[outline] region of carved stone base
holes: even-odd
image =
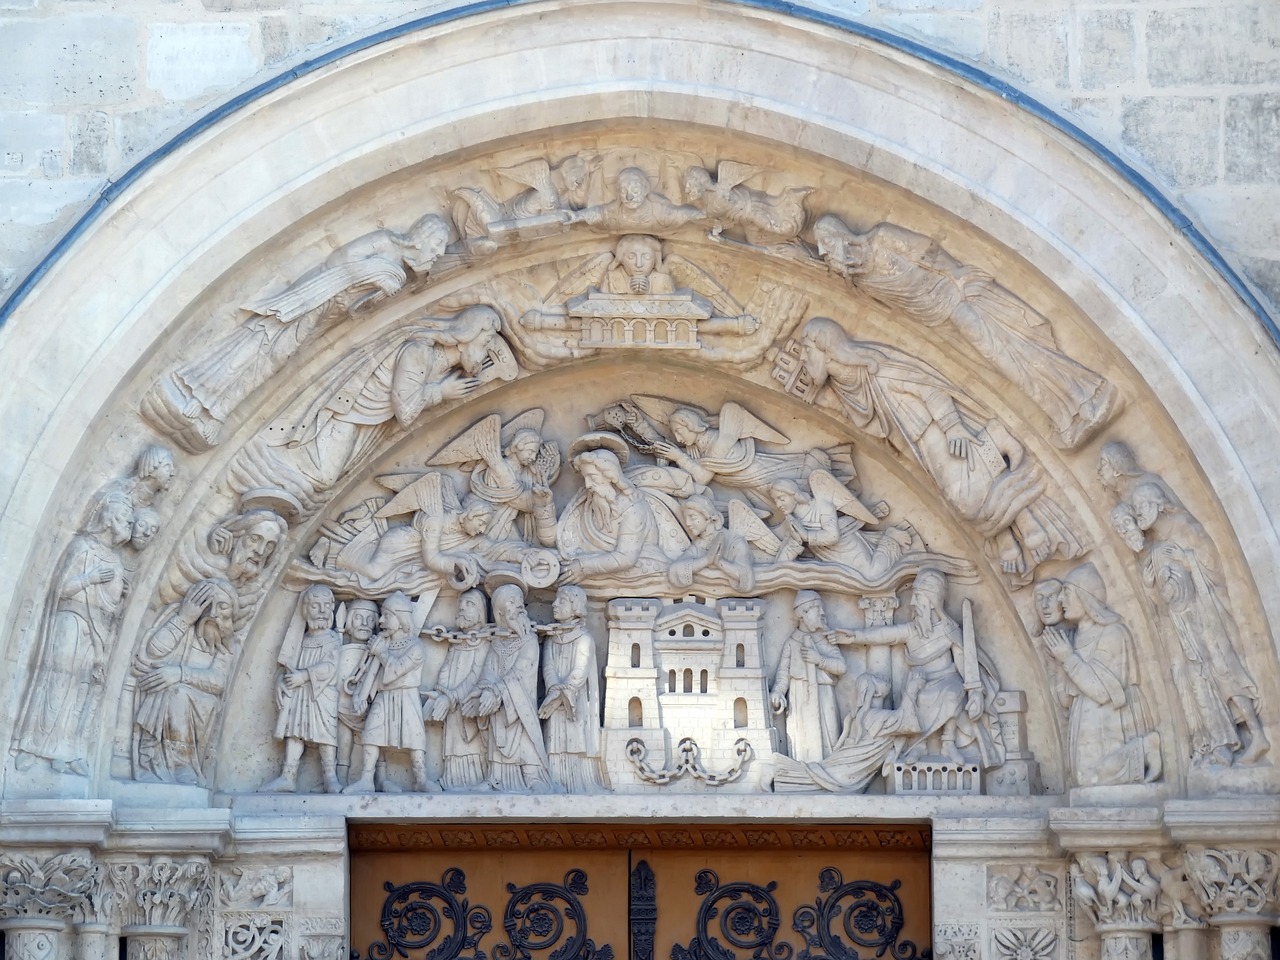
[[[887,786],[890,792],[900,794],[982,794],[981,769],[978,764],[959,764],[943,761],[896,762]]]

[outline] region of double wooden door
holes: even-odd
[[[930,956],[929,835],[922,826],[738,825],[556,824],[532,825],[358,825],[351,828],[351,907],[353,956],[365,960],[697,960],[921,960]]]

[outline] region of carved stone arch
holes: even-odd
[[[240,760],[248,723],[267,741],[276,647],[298,603],[284,569],[314,549],[323,523],[369,490],[374,475],[444,443],[485,416],[558,405],[585,381],[601,401],[650,392],[682,402],[740,403],[775,429],[852,443],[868,484],[903,498],[928,540],[975,566],[977,623],[998,635],[1007,693],[1025,692],[1030,739],[1053,795],[1068,787],[1066,718],[1056,717],[1050,672],[1029,629],[1037,622],[1030,585],[1010,582],[919,460],[851,423],[829,385],[814,405],[784,394],[776,353],[814,317],[833,317],[844,337],[882,343],[945,380],[1014,433],[1050,480],[1082,548],[1045,562],[1041,575],[1063,577],[1087,560],[1101,572],[1109,600],[1134,632],[1140,681],[1162,738],[1166,788],[1110,795],[1121,805],[1215,791],[1191,762],[1193,738],[1165,662],[1179,629],[1150,605],[1139,563],[1110,528],[1111,499],[1092,477],[1102,444],[1122,440],[1204,527],[1220,558],[1240,645],[1269,729],[1280,678],[1270,623],[1280,612],[1274,508],[1280,498],[1267,440],[1280,408],[1275,346],[1246,303],[1164,215],[1079,142],[978,85],[884,43],[774,11],[673,2],[626,4],[586,0],[490,11],[395,35],[267,92],[181,144],[123,191],[60,255],[11,312],[0,346],[6,358],[3,543],[4,674],[0,734],[22,737],[57,584],[92,507],[130,492],[144,448],[161,443],[175,451],[176,478],[157,500],[162,530],[129,570],[101,680],[91,677],[91,749],[83,771],[3,767],[5,798],[64,798],[209,809],[215,792],[252,793],[263,765]],[[588,204],[608,204],[622,168],[641,166],[656,193],[682,201],[679,172],[692,164],[727,182],[724,160],[757,168],[744,182],[770,197],[809,186],[802,252],[748,246],[740,223],[711,238],[706,223],[662,227],[664,261],[704,267],[706,321],[734,321],[713,288],[718,283],[744,306],[760,278],[790,283],[807,301],[742,368],[664,348],[558,362],[515,348],[523,376],[431,411],[404,431],[389,431],[287,530],[248,508],[298,509],[230,480],[253,439],[292,429],[355,348],[425,316],[441,319],[509,295],[479,286],[531,282],[537,297],[638,227],[592,230],[580,224],[491,252],[468,250],[455,224],[450,239],[457,270],[417,283],[310,340],[232,408],[212,450],[189,449],[145,407],[156,384],[243,324],[246,305],[286,290],[343,245],[382,229],[405,231],[424,213],[451,217],[452,189],[478,183],[509,205],[521,181],[494,172],[539,159],[554,165],[579,152],[605,158]],[[968,284],[992,284],[1052,325],[1056,348],[1115,385],[1122,399],[1084,440],[1060,450],[1047,414],[938,316],[923,319],[818,269],[813,226],[820,214],[836,215],[859,234],[888,221],[924,241],[930,265],[950,255]],[[218,767],[202,784],[133,784],[137,746],[129,737],[138,695],[135,656],[196,580],[233,578],[222,554],[257,522],[280,543],[261,576],[234,582],[231,618],[248,639],[210,720]],[[1270,766],[1229,771],[1231,790],[1274,788]],[[1037,851],[1048,845],[1046,800],[1019,807],[1040,820]],[[583,327],[606,339],[623,319],[608,315]],[[850,808],[816,802],[817,817],[847,816]],[[978,803],[947,807],[953,817],[990,811]],[[1164,843],[1161,824],[1128,846]],[[602,377],[625,368],[610,398]],[[250,711],[225,726],[229,703]],[[237,799],[252,816],[272,809]]]

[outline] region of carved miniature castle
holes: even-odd
[[[654,598],[614,600],[608,604],[609,652],[605,671],[604,750],[606,767],[615,790],[702,789],[705,783],[733,792],[752,792],[768,788],[763,778],[778,744],[769,713],[767,682],[761,660],[761,617],[766,607],[757,599],[726,598],[711,604],[695,597],[673,602]]]

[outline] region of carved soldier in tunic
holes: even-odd
[[[375,770],[383,749],[402,749],[410,754],[414,791],[419,792],[439,792],[439,786],[426,778],[426,732],[423,724],[419,689],[424,661],[423,645],[413,630],[413,602],[404,594],[396,591],[383,601],[379,623],[380,631],[370,643],[364,671],[354,697],[356,708],[368,706],[362,734],[362,761],[360,777],[345,788],[343,793],[369,793],[375,790]],[[383,792],[399,792],[391,783],[383,782]]]
[[[425,722],[443,723],[443,772],[440,785],[445,791],[489,789],[487,746],[476,718],[463,715],[462,705],[471,694],[480,677],[490,646],[490,635],[486,628],[486,598],[479,590],[468,590],[459,597],[455,632],[439,629],[432,637],[446,640],[449,646],[434,689],[427,693],[423,713]]]
[[[367,653],[368,644],[377,626],[380,614],[377,604],[373,601],[357,599],[346,603],[346,615],[343,630],[344,643],[339,652],[337,754],[337,771],[340,782],[347,782],[355,748],[364,724],[364,712],[355,707],[353,696],[355,674]]]
[[[820,596],[815,591],[801,590],[796,595],[794,609],[799,621],[797,627],[784,643],[769,699],[774,714],[786,714],[788,747],[792,759],[804,762],[823,760],[831,751],[840,735],[840,722],[834,687],[847,668],[841,652],[832,642]]]
[[[324,786],[328,793],[338,793],[342,789],[337,777],[338,694],[337,689],[341,635],[333,627],[335,601],[332,591],[326,586],[315,584],[304,590],[299,599],[297,611],[284,639],[278,661],[284,669],[277,682],[276,699],[279,712],[275,736],[285,741],[285,757],[281,775],[261,788],[263,792],[296,792],[300,762],[307,743],[316,745],[320,757]]]
[[[557,592],[553,607],[556,624],[537,627],[546,637],[543,648],[542,673],[546,694],[537,714],[544,722],[545,741],[552,779],[569,793],[588,793],[601,789],[600,691],[594,640],[586,628],[587,595],[579,586],[561,586]]]
[[[1118,391],[1109,381],[1059,351],[1050,322],[980,269],[958,262],[931,238],[889,223],[881,223],[864,234],[855,234],[837,216],[827,214],[815,221],[814,232],[820,256],[858,290],[930,328],[949,322],[966,341],[1043,410],[1055,426],[1057,445],[1071,450],[1082,443],[1110,418],[1118,402]]]

